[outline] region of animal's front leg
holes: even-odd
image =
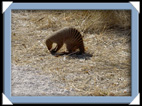
[[[54,54],[58,51],[56,51],[57,47],[53,48],[55,49],[50,50],[51,55],[52,54]]]
[[[55,48],[50,51],[52,55],[53,54],[54,55],[62,46],[64,44],[58,44]]]

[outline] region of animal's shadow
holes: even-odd
[[[70,55],[68,55],[72,58],[82,59],[89,60],[93,55],[89,53],[85,53],[81,55],[76,54]]]
[[[89,60],[93,55],[91,53],[87,53],[79,54],[76,52],[77,53],[69,54],[61,53],[51,54],[55,56],[55,57],[62,56],[68,56],[70,58],[82,59]]]

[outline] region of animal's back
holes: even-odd
[[[80,49],[80,53],[81,51],[83,54],[84,50],[85,52],[84,45],[83,41],[82,36],[78,30],[74,28],[66,28],[65,31],[66,29],[66,33],[64,37],[65,38],[64,42],[66,45],[67,49],[69,52],[73,52],[77,49]]]
[[[72,28],[65,28],[61,29],[53,33],[53,34],[48,37],[48,39],[49,39],[56,43],[56,42],[60,41],[58,42],[62,41],[63,41],[63,42],[69,38],[70,38],[71,34],[69,34],[71,29]]]
[[[69,28],[65,28],[58,31],[57,31],[51,35],[48,39],[51,39],[49,40],[53,42],[58,44],[56,45],[60,47],[59,49],[57,46],[57,50],[58,50],[62,47],[63,43],[65,43],[68,51],[71,52],[75,51],[76,49],[80,49],[80,50],[83,54],[84,50],[84,46],[82,36],[78,30],[74,28],[70,27]]]

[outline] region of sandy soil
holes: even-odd
[[[12,96],[48,96],[70,96],[74,95],[73,96],[77,95],[74,89],[64,89],[65,83],[62,83],[58,81],[52,81],[52,78],[55,76],[52,74],[40,75],[39,72],[41,70],[36,70],[32,68],[26,66],[24,67],[20,67],[13,65],[12,66]]]

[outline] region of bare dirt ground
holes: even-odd
[[[97,25],[99,21],[100,13],[95,19],[95,21],[87,21],[91,15],[85,11],[85,13],[74,11],[28,11],[22,10],[16,11],[16,10],[11,13],[12,18],[11,31],[12,29],[11,42],[11,64],[12,78],[11,80],[12,96],[130,96],[131,94],[131,44],[130,30],[117,28],[111,29],[105,29],[102,25],[101,29],[104,28],[103,31],[95,31],[96,26],[92,27],[94,24]],[[46,38],[55,31],[60,29],[64,27],[74,27],[78,29],[81,33],[83,37],[86,53],[82,55],[74,55],[68,56],[66,55],[58,57],[55,57],[49,53],[46,47],[45,42]],[[64,47],[59,51],[64,51],[66,47]],[[100,12],[94,13],[90,13],[96,15]],[[93,22],[97,22],[93,24]]]

